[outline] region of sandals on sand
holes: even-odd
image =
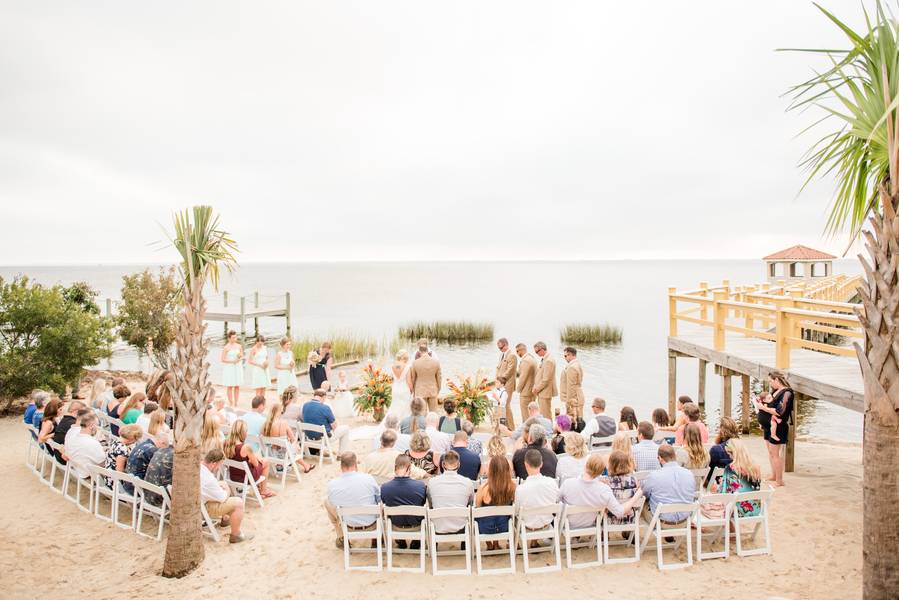
[[[313,463],[313,464],[304,469],[303,473],[306,474],[307,474],[316,468],[317,465]]]
[[[229,536],[229,543],[234,544],[239,543],[253,539],[254,535],[249,533],[241,533],[241,534]]]

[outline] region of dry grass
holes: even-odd
[[[476,323],[464,321],[439,321],[435,322],[418,322],[399,327],[399,337],[403,339],[414,340],[425,338],[431,341],[454,342],[489,341],[493,339],[494,331],[493,325],[489,323]]]
[[[308,354],[312,350],[317,350],[322,342],[329,341],[332,345],[331,352],[335,362],[379,357],[388,353],[393,354],[399,346],[398,339],[382,340],[372,337],[361,336],[350,333],[334,333],[324,336],[307,336],[293,341],[292,348],[296,361],[298,365],[305,364]]]
[[[561,341],[567,343],[594,344],[612,344],[621,342],[623,335],[622,331],[619,327],[606,324],[592,324],[579,323],[575,324],[569,324],[564,327],[561,332]]]

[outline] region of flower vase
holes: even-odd
[[[381,407],[373,409],[372,415],[376,423],[380,423],[384,418],[385,414],[384,413],[384,409]]]

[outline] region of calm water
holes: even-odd
[[[360,263],[248,264],[224,279],[222,287],[234,297],[260,291],[263,306],[289,290],[292,296],[293,336],[356,332],[385,339],[394,335],[398,326],[406,321],[457,319],[493,322],[496,335],[509,338],[512,343],[544,340],[561,364],[560,327],[572,322],[608,322],[622,327],[625,337],[620,345],[580,349],[579,356],[585,372],[584,388],[588,399],[597,394],[607,399],[614,414],[624,405],[634,406],[640,419],[648,418],[652,408],[667,406],[667,287],[695,288],[700,280],[715,283],[727,278],[735,285],[761,281],[764,273],[762,261],[626,261],[502,263]],[[0,267],[0,276],[7,277],[23,273],[43,283],[69,283],[84,279],[101,292],[101,298],[118,298],[122,275],[141,270],[142,266]],[[862,415],[827,403],[817,403],[806,410],[800,431],[814,437],[852,441],[861,441]],[[492,371],[499,356],[493,344],[457,346],[437,345],[435,349],[446,376],[473,373],[481,367]],[[679,360],[678,392],[695,396],[697,387],[696,360]],[[710,421],[716,423],[720,397],[719,380],[709,367],[706,410]],[[136,368],[138,359],[126,349],[118,349],[111,362],[114,368]],[[282,335],[284,320],[262,320],[263,334]],[[855,273],[860,270],[856,260],[842,260],[835,263],[835,272]],[[210,332],[218,336],[222,323],[211,323]]]

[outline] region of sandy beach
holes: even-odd
[[[797,443],[797,471],[786,478],[787,487],[777,490],[772,508],[773,556],[740,557],[705,561],[685,570],[663,573],[656,569],[654,549],[638,564],[624,564],[525,576],[521,571],[516,575],[453,577],[435,577],[429,574],[343,572],[342,553],[334,547],[334,535],[321,504],[327,481],[338,475],[339,467],[327,463],[298,483],[292,482],[262,509],[250,502],[246,528],[257,535],[250,543],[236,546],[206,540],[206,559],[201,568],[182,580],[167,580],[159,576],[165,546],[102,522],[46,489],[24,464],[26,432],[17,416],[0,420],[0,444],[9,450],[0,456],[0,467],[7,492],[0,497],[0,597],[14,599],[39,597],[64,591],[71,598],[109,598],[127,596],[139,589],[141,599],[177,597],[189,600],[241,593],[246,598],[371,598],[380,595],[402,598],[498,598],[556,596],[560,589],[593,597],[700,598],[853,598],[861,595],[861,445],[802,442]],[[760,464],[767,465],[761,438],[748,438],[751,453]],[[371,442],[362,439],[353,443],[358,453],[367,453]],[[578,550],[578,557],[587,560],[587,550]],[[400,564],[412,563],[414,558],[406,556]]]

